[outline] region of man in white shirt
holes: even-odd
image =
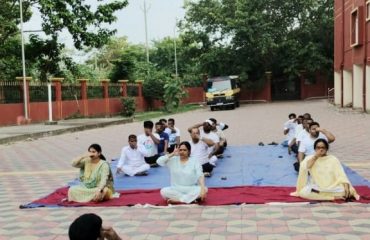
[[[310,134],[309,132],[309,128],[310,124],[314,122],[313,119],[304,119],[303,122],[303,130],[299,132],[296,138],[296,142],[298,146],[299,149],[299,147],[301,142],[304,138]]]
[[[218,136],[214,132],[210,131],[212,130],[211,124],[214,122],[207,120],[206,121],[202,123],[196,124],[188,129],[188,132],[191,133],[193,128],[195,128],[199,129],[200,135],[200,139],[202,139],[211,140],[214,144],[208,147],[207,151],[208,153],[208,158],[210,159],[209,163],[215,166],[218,159],[216,155],[217,152],[219,148],[219,144],[220,140]],[[207,175],[208,174],[204,175],[207,176]]]
[[[222,123],[218,124],[216,119],[215,118],[211,118],[208,120],[212,121],[212,126],[211,124],[212,132],[214,132],[219,138],[219,148],[217,152],[216,153],[217,156],[222,155],[227,145],[227,142],[226,137],[223,131],[223,129],[227,129],[228,127],[227,125]]]
[[[139,135],[138,138],[138,143],[139,145],[143,145],[147,152],[147,156],[145,158],[145,162],[149,164],[152,167],[158,167],[158,165],[156,162],[159,156],[158,153],[158,146],[157,146],[160,142],[160,137],[157,133],[153,133],[153,129],[154,125],[152,121],[144,121],[144,134]]]
[[[295,135],[295,128],[297,124],[296,121],[296,114],[294,113],[290,113],[288,117],[289,119],[288,121],[284,123],[284,127],[283,132],[285,136],[286,134],[286,139],[283,144],[285,146],[289,146],[290,141],[291,142]]]
[[[191,142],[190,140],[191,148],[191,153],[190,157],[191,157],[199,161],[202,166],[203,172],[206,177],[210,177],[212,172],[215,166],[214,164],[217,160],[216,156],[211,156],[211,159],[209,156],[209,148],[213,147],[215,143],[211,140],[203,137],[204,138],[201,137],[199,128],[193,128],[190,130]]]
[[[180,144],[180,138],[181,134],[179,129],[176,127],[175,126],[175,121],[173,118],[169,118],[171,119],[168,119],[168,124],[166,129],[165,130],[165,134],[166,132],[169,136],[169,146],[168,151],[169,153],[173,152],[174,148]]]
[[[123,147],[119,161],[117,167],[117,173],[123,173],[129,176],[144,176],[148,175],[148,170],[150,169],[150,165],[146,163],[144,157],[147,156],[147,152],[144,146],[137,143],[137,135],[129,135],[128,140],[129,146]]]
[[[296,125],[294,131],[294,135],[292,139],[288,143],[288,152],[290,155],[292,151],[293,152],[296,154],[298,154],[298,149],[297,138],[300,133],[300,132],[304,130],[303,125],[303,116],[301,115],[297,117],[295,121],[296,123]]]
[[[302,139],[299,146],[298,152],[298,158],[299,162],[303,161],[304,157],[315,153],[314,148],[314,142],[318,139],[324,139],[328,141],[328,143],[335,141],[335,139],[334,135],[330,132],[320,127],[319,123],[315,122],[311,122],[309,126],[309,134],[302,138]]]

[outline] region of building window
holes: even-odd
[[[360,46],[362,43],[362,33],[363,29],[362,12],[362,8],[360,7],[356,7],[351,13],[351,26],[350,30],[351,36],[351,47],[353,47]]]
[[[369,21],[370,19],[370,0],[368,0],[366,3],[366,21]]]

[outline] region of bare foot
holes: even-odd
[[[167,199],[167,204],[181,204],[183,203],[177,200],[171,199]]]
[[[334,199],[337,200],[345,200],[345,197],[335,196]]]

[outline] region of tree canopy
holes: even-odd
[[[309,73],[318,72],[332,74],[334,26],[333,14],[334,2],[329,0],[293,0],[289,1],[273,0],[184,0],[185,18],[178,24],[180,35],[175,39],[168,37],[154,41],[150,46],[150,63],[146,62],[145,45],[129,43],[126,37],[112,37],[116,31],[106,26],[116,20],[115,13],[127,5],[128,0],[120,0],[105,2],[97,0],[98,6],[94,9],[83,0],[24,0],[24,20],[29,20],[32,15],[31,7],[37,7],[43,20],[42,29],[48,36],[47,40],[31,36],[27,49],[27,66],[39,70],[38,75],[42,79],[46,79],[49,74],[59,74],[71,76],[78,76],[96,71],[102,72],[113,81],[121,79],[146,79],[173,78],[175,73],[174,40],[177,47],[178,77],[185,86],[200,86],[203,73],[210,76],[225,75],[238,75],[250,86],[260,86],[266,71],[272,71],[275,76],[283,76],[290,79],[296,78],[302,69]],[[5,23],[0,26],[0,60],[0,77],[20,74],[20,51],[19,47],[20,41],[18,26],[19,22],[18,0],[5,0],[0,12],[0,20]],[[59,42],[59,32],[66,30],[71,34],[76,48],[94,53],[84,66],[75,64],[65,50],[65,46]],[[150,92],[162,93],[164,89],[158,89]],[[154,84],[161,81],[151,81]],[[156,96],[163,97],[163,93]]]
[[[36,52],[42,55],[35,60],[31,58],[31,61],[36,62],[44,68],[40,68],[42,80],[46,80],[47,74],[57,74],[60,70],[60,61],[64,62],[64,66],[73,71],[72,62],[67,58],[61,56],[64,45],[59,43],[58,39],[59,35],[63,30],[67,30],[71,35],[76,49],[81,50],[85,47],[99,48],[104,46],[115,33],[116,29],[111,29],[106,26],[116,20],[115,12],[123,8],[128,4],[128,0],[120,0],[110,1],[107,3],[103,3],[99,0],[96,1],[97,5],[96,9],[92,9],[90,5],[83,0],[23,0],[24,23],[32,17],[32,7],[37,8],[41,15],[42,21],[42,31],[49,37],[46,39],[42,39],[32,36],[29,46],[38,47]],[[5,0],[2,4],[0,11],[0,19],[3,23],[0,27],[0,48],[2,48],[16,43],[14,39],[19,33],[18,24],[20,23],[19,12],[19,0]],[[0,72],[8,69],[1,69],[6,65],[2,62],[8,58],[8,54],[0,55]],[[29,60],[29,55],[26,55]]]
[[[185,19],[182,23],[182,28],[188,43],[192,42],[201,47],[196,53],[201,65],[201,69],[211,75],[239,74],[247,81],[257,81],[262,78],[265,71],[271,71],[275,74],[284,74],[289,77],[295,77],[300,70],[315,71],[331,71],[333,60],[333,1],[327,0],[294,0],[290,1],[270,0],[200,0],[194,1],[188,0],[185,4],[186,14]]]

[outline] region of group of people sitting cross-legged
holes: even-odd
[[[295,164],[294,162],[294,167],[297,172],[299,171],[300,164],[304,159],[307,156],[314,154],[314,142],[318,139],[324,139],[331,143],[335,141],[335,137],[332,133],[325,129],[320,127],[319,123],[314,121],[309,113],[306,113],[297,117],[295,113],[292,113],[288,115],[289,119],[284,125],[284,133],[287,137],[286,139],[286,143],[288,147],[288,153],[291,154],[292,152],[296,154],[297,160]]]
[[[120,157],[118,161],[116,173],[118,177],[122,174],[129,176],[144,176],[148,175],[151,167],[165,166],[169,167],[171,179],[171,186],[161,190],[161,195],[170,203],[176,203],[180,202],[187,203],[201,201],[205,199],[207,191],[204,181],[204,176],[210,177],[218,159],[228,144],[223,131],[229,127],[223,123],[217,123],[217,119],[211,118],[199,124],[194,125],[188,129],[190,134],[191,142],[180,142],[180,130],[175,126],[175,119],[162,119],[155,124],[151,121],[143,121],[144,133],[138,136],[132,134],[128,136],[128,145],[122,148]],[[80,185],[71,187],[68,193],[68,200],[77,202],[104,201],[112,198],[114,194],[113,181],[113,175],[109,165],[105,160],[101,148],[98,144],[92,144],[88,149],[88,153],[74,159],[72,165],[80,169]],[[155,125],[155,132],[152,131]]]
[[[189,127],[190,141],[180,142],[180,130],[175,126],[175,119],[162,119],[155,124],[151,121],[144,121],[144,133],[138,136],[132,134],[128,136],[128,145],[123,148],[117,166],[117,178],[121,173],[127,176],[145,176],[149,174],[151,167],[165,166],[169,168],[171,179],[171,186],[160,189],[160,194],[169,203],[189,203],[202,201],[206,198],[207,190],[204,177],[210,177],[224,151],[227,146],[227,141],[223,131],[229,127],[225,124],[218,123],[216,119],[211,118]],[[294,168],[299,172],[296,190],[292,195],[314,200],[359,199],[358,195],[350,183],[339,161],[334,156],[326,154],[330,143],[335,140],[334,134],[320,127],[319,123],[315,122],[308,113],[298,117],[293,113],[289,115],[289,119],[284,125],[284,133],[287,137],[288,152],[296,154],[297,162]],[[100,145],[94,144],[88,147],[88,152],[73,160],[72,165],[80,170],[80,185],[70,187],[68,193],[68,200],[78,202],[98,202],[111,199],[115,194],[113,183],[114,179],[109,163],[106,162]],[[152,131],[155,125],[155,132]]]
[[[171,153],[180,142],[180,130],[174,126],[176,120],[172,119],[168,119],[168,127],[166,119],[162,119],[155,123],[155,132],[153,132],[154,123],[151,121],[144,121],[144,133],[138,136],[131,134],[128,138],[128,146],[123,147],[117,167],[117,173],[122,173],[129,176],[146,176],[150,167],[158,167],[157,159],[162,156],[168,153]]]
[[[314,121],[309,113],[306,113],[297,117],[295,113],[291,113],[288,120],[284,125],[284,135],[287,135],[286,141],[289,155],[293,152],[296,154],[297,162],[293,164],[295,169],[298,173],[298,177],[295,192],[290,195],[297,196],[307,199],[314,200],[333,200],[337,199],[346,200],[359,200],[359,196],[349,181],[339,160],[332,155],[328,155],[329,143],[335,142],[335,137],[332,133],[325,129],[321,128],[319,123]]]

